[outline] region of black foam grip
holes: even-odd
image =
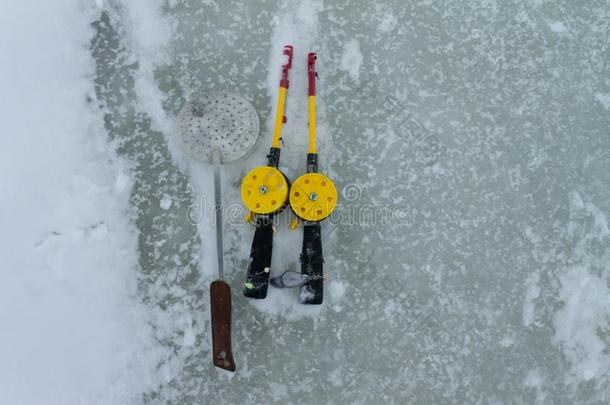
[[[244,289],[244,295],[250,298],[261,299],[266,298],[268,287],[270,271],[265,272],[265,267],[270,269],[272,256],[273,240],[273,229],[271,217],[258,217],[257,224],[251,249],[250,260],[247,270],[247,280]]]
[[[318,170],[318,155],[315,153],[310,153],[308,154],[307,155],[307,173],[316,173]]]
[[[271,167],[278,168],[279,165],[280,155],[281,150],[278,148],[271,147],[268,156],[267,154],[268,163],[267,165]]]
[[[300,296],[300,302],[303,304],[321,304],[323,300],[323,263],[324,263],[321,238],[321,224],[317,223],[306,224],[303,228],[304,234],[302,252],[300,257],[301,265],[301,273],[305,274],[313,278],[301,287]]]

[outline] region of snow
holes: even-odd
[[[610,290],[607,286],[607,279],[593,275],[585,268],[578,266],[568,270],[561,278],[561,297],[564,302],[564,306],[557,314],[555,320],[556,333],[555,341],[560,344],[571,364],[571,372],[576,381],[586,381],[596,378],[607,376],[610,369],[610,355],[606,352],[607,344],[601,331],[606,331],[610,329]]]
[[[143,390],[147,389],[155,362],[145,316],[136,296],[136,235],[128,204],[130,178],[108,141],[103,126],[102,113],[97,109],[92,85],[93,65],[87,44],[93,33],[89,26],[95,12],[77,1],[63,0],[51,2],[13,2],[4,6],[0,21],[0,53],[5,56],[0,67],[2,134],[0,138],[1,202],[0,256],[3,260],[0,275],[0,358],[0,403],[13,404],[127,403],[139,399]]]
[[[170,196],[166,195],[161,199],[160,203],[160,207],[164,210],[168,210],[171,206],[172,204],[172,200]]]
[[[349,75],[350,78],[354,81],[358,81],[360,73],[360,68],[362,64],[363,60],[363,56],[361,52],[359,43],[356,39],[352,39],[345,44],[345,45],[340,65],[342,70],[346,71]],[[384,18],[384,23],[386,21]]]
[[[121,3],[128,21],[125,25],[126,36],[128,40],[132,58],[138,61],[138,74],[135,78],[135,91],[137,95],[137,103],[142,110],[151,112],[150,116],[155,126],[159,129],[167,132],[173,130],[173,120],[168,117],[161,104],[162,96],[158,87],[150,84],[154,82],[154,70],[169,60],[169,45],[172,34],[171,24],[165,19],[161,17],[162,2],[142,0],[132,0]]]
[[[605,110],[610,110],[610,94],[604,93],[596,93],[595,96],[595,100],[601,104]]]
[[[388,33],[393,30],[397,23],[397,20],[395,16],[390,12],[386,12],[383,16],[378,28],[381,32],[386,33]]]
[[[610,355],[608,351],[607,333],[610,329],[610,289],[608,279],[610,264],[605,256],[600,263],[599,257],[592,250],[597,242],[607,245],[610,240],[606,215],[590,201],[586,201],[579,193],[573,192],[571,196],[571,214],[574,219],[583,216],[589,220],[585,226],[573,220],[570,230],[576,240],[576,248],[571,259],[575,264],[566,269],[560,277],[560,297],[563,304],[560,310],[556,313],[554,321],[555,331],[554,342],[560,345],[570,364],[570,373],[566,378],[568,382],[579,382],[608,377],[610,368]]]
[[[536,299],[539,298],[540,292],[540,288],[538,284],[540,281],[540,275],[538,272],[534,272],[526,282],[527,286],[525,295],[523,313],[523,325],[527,327],[531,325],[534,320],[535,314],[535,307]]]
[[[523,382],[526,387],[532,388],[536,390],[536,403],[544,403],[547,395],[544,390],[544,380],[541,374],[539,369],[531,369],[527,374]]]
[[[554,21],[548,23],[549,28],[555,33],[561,34],[567,32],[568,28],[563,22],[559,21]]]

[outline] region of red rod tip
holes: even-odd
[[[309,88],[308,92],[309,96],[315,96],[315,83],[316,77],[315,62],[317,58],[317,54],[315,53],[308,53],[308,80]]]
[[[289,69],[291,69],[292,65],[293,50],[293,46],[289,45],[285,45],[284,48],[283,54],[286,55],[288,60],[287,63],[282,66],[282,70],[280,83],[280,87],[289,88],[288,73]]]

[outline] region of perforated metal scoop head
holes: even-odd
[[[259,120],[256,112],[252,105],[243,97],[237,94],[222,92],[210,92],[197,97],[184,105],[177,117],[177,138],[184,151],[191,157],[199,161],[212,162],[214,150],[218,150],[220,154],[220,159],[222,163],[232,162],[245,156],[253,148],[259,133]]]

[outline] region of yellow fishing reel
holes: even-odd
[[[271,214],[277,212],[286,205],[288,199],[289,187],[286,177],[276,168],[269,166],[262,166],[252,169],[244,178],[241,185],[241,197],[244,204],[251,214]]]
[[[297,178],[291,187],[289,201],[292,208],[296,215],[301,219],[306,221],[315,222],[321,221],[328,217],[333,212],[336,207],[338,199],[337,191],[333,182],[327,177],[318,173],[308,173]]]

